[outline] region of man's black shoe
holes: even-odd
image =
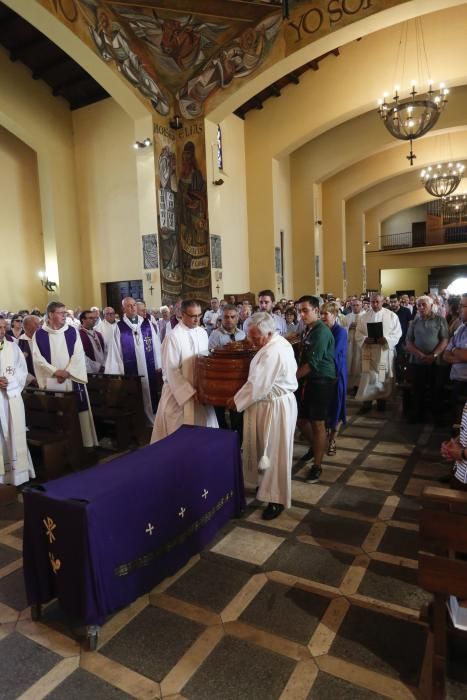
[[[300,459],[300,461],[304,461],[305,462],[310,461],[314,458],[313,449],[314,448],[310,448]]]
[[[272,520],[279,516],[283,512],[284,508],[282,504],[273,503],[271,501],[265,509],[262,514],[262,519],[267,520]]]
[[[315,466],[311,467],[305,479],[306,483],[310,483],[311,484],[316,483],[318,482],[320,478],[322,473],[322,468],[320,467]]]

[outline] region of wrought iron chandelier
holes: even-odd
[[[467,208],[467,193],[461,194],[453,195],[443,198],[443,203],[442,201],[444,211],[450,214],[457,214],[461,215],[465,213]]]
[[[439,164],[434,167],[432,165],[421,171],[421,180],[427,192],[435,197],[445,198],[452,194],[458,187],[462,178],[465,166],[458,163],[454,164],[450,162],[447,164]]]
[[[378,113],[388,131],[396,138],[410,142],[410,151],[407,157],[411,166],[416,157],[412,145],[413,141],[427,133],[436,123],[447,102],[448,89],[441,82],[439,91],[434,91],[431,83],[427,92],[419,95],[415,88],[416,83],[412,81],[412,89],[408,98],[401,99],[399,93],[399,86],[395,85],[395,92],[392,104],[386,101],[387,94],[378,103]]]
[[[412,63],[418,67],[419,79],[418,84],[428,84],[428,89],[424,92],[418,93],[416,87],[418,82],[412,79],[410,93],[404,99],[400,94],[400,85],[395,85],[392,101],[387,101],[388,93],[384,93],[383,99],[378,100],[378,114],[390,134],[398,139],[410,142],[410,151],[407,157],[412,167],[416,155],[413,151],[413,141],[421,137],[431,130],[436,123],[447,102],[449,91],[442,82],[435,91],[432,79],[420,76],[430,76],[421,20],[419,17],[415,21],[415,47],[416,55]],[[396,76],[399,70],[402,77],[401,83],[404,82],[405,65],[409,27],[409,22],[401,26],[401,34],[396,62]]]

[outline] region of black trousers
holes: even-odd
[[[230,429],[239,433],[240,445],[242,445],[243,435],[243,413],[238,412],[233,410],[229,410],[229,415],[230,427],[227,422],[226,417],[226,411],[225,407],[214,406],[215,411],[218,422],[220,428],[225,429]]]
[[[412,395],[411,397],[412,411],[412,417],[423,422],[429,409],[434,416],[439,416],[442,409],[441,405],[443,390],[443,373],[438,365],[434,364],[428,365],[411,364],[411,371]]]

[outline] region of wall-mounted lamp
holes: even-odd
[[[218,178],[220,179],[214,180],[212,182],[213,185],[220,186],[224,184],[224,180],[222,178]]]
[[[46,272],[41,271],[39,274],[40,280],[43,287],[49,292],[53,292],[56,290],[57,284],[49,279]]]
[[[179,115],[175,115],[169,123],[171,129],[174,130],[178,130],[182,128],[183,126],[182,120],[180,116]]]
[[[364,246],[368,247],[369,246],[371,245],[371,241],[366,240],[365,242],[364,240]]]
[[[317,225],[321,226],[323,222],[321,221],[323,220],[316,220],[315,223],[315,225]]]
[[[143,141],[139,141],[137,140],[132,146],[136,149],[143,149],[148,147],[152,145],[152,140],[148,137],[146,137]]]

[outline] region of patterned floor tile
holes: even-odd
[[[362,688],[324,672],[320,672],[310,692],[305,700],[383,700],[384,696],[376,694],[372,691]]]
[[[160,682],[194,642],[205,628],[201,625],[157,607],[149,605],[117,634],[99,650],[101,654],[155,681]]]
[[[433,480],[437,480],[441,477],[449,475],[451,471],[451,463],[443,462],[436,460],[433,461],[421,460],[414,465],[413,472],[414,476],[421,476]]]
[[[5,566],[21,558],[21,554],[15,549],[9,547],[3,544],[0,544],[0,569]]]
[[[372,559],[369,563],[364,577],[358,589],[359,594],[401,606],[417,610],[431,601],[431,595],[421,590],[417,585],[417,571],[406,567],[393,565]]]
[[[407,496],[420,497],[421,493],[424,488],[429,486],[442,487],[448,488],[448,485],[441,484],[437,481],[433,481],[428,479],[415,478],[411,478],[408,483],[403,493]]]
[[[263,699],[278,700],[295,666],[294,661],[240,639],[225,636],[182,690],[182,695],[189,700],[258,700]]]
[[[337,442],[337,450],[336,454],[332,456],[325,454],[323,458],[323,464],[332,464],[337,466],[342,465],[350,465],[360,454],[357,452],[344,449],[340,449],[341,446],[339,442]]]
[[[330,654],[373,671],[389,675],[411,685],[418,686],[425,650],[427,635],[427,629],[419,625],[371,610],[355,606],[351,606],[339,630],[330,650]]]
[[[368,468],[401,473],[406,465],[405,459],[394,457],[388,454],[383,455],[379,454],[369,454],[363,461],[360,468]]]
[[[351,511],[365,516],[376,517],[380,511],[387,497],[387,493],[382,491],[377,491],[373,489],[352,487],[347,485],[342,485],[342,487],[333,491],[328,499],[326,497],[326,505],[338,509]]]
[[[51,692],[47,694],[47,700],[54,700],[83,700],[83,698],[95,698],[101,700],[125,700],[133,697],[106,682],[94,675],[82,669],[78,669],[71,674]]]
[[[329,551],[323,548],[290,540],[282,545],[265,564],[264,569],[268,571],[279,571],[303,578],[327,584],[338,588],[354,558],[352,555],[336,551]]]
[[[365,428],[358,426],[350,425],[343,431],[342,435],[347,438],[351,437],[358,438],[373,439],[377,434],[379,430],[372,428]]]
[[[360,438],[343,436],[339,435],[337,439],[338,439],[338,446],[346,449],[358,451],[364,450],[368,445],[370,441]]]
[[[235,527],[230,533],[211,548],[212,552],[259,565],[263,564],[280,545],[284,542],[284,538],[273,535],[239,527]]]
[[[410,530],[394,527],[388,527],[378,547],[378,551],[383,552],[404,558],[418,560],[418,555],[419,536],[417,531]]]
[[[380,441],[374,446],[373,451],[378,453],[382,453],[388,455],[393,455],[410,456],[415,448],[415,445],[411,444],[406,444],[398,442],[390,442]]]
[[[371,529],[371,523],[349,518],[339,517],[334,515],[312,510],[309,514],[304,523],[308,530],[308,534],[315,538],[329,540],[354,546],[360,547]]]
[[[293,506],[292,507],[283,511],[280,516],[271,521],[266,521],[262,519],[262,509],[255,509],[252,514],[247,517],[246,521],[259,525],[288,532],[293,532],[301,522],[308,512],[308,510],[306,509]]]
[[[253,626],[296,642],[303,645],[307,645],[322,616],[328,607],[330,602],[329,598],[315,594],[298,587],[289,587],[269,580],[242,614],[240,620]]]
[[[188,602],[205,607],[214,611],[220,613],[246,583],[250,577],[247,572],[226,565],[220,562],[201,559],[195,566],[191,568],[171,586],[165,591],[170,595],[180,598]]]
[[[60,661],[61,657],[18,633],[14,632],[0,640],[0,697],[4,700],[14,700],[49,671]]]
[[[21,568],[6,576],[0,579],[0,603],[3,603],[19,611],[24,610],[28,605],[24,585],[23,570]]]
[[[329,487],[322,484],[307,484],[293,479],[292,484],[292,499],[294,502],[305,503],[311,505],[317,504],[326,493],[328,491]]]
[[[355,418],[353,422],[354,425],[358,425],[364,427],[380,428],[386,423],[386,419],[382,418],[367,417],[363,416],[360,416]]]
[[[347,483],[352,486],[355,486],[389,492],[393,489],[397,476],[393,476],[385,473],[367,472],[360,470],[356,470],[354,474],[349,479]]]

